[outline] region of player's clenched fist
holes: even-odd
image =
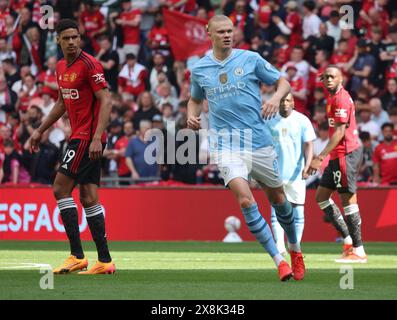
[[[308,174],[311,175],[315,174],[320,168],[323,160],[323,158],[319,156],[315,157],[314,157],[310,164],[310,166],[308,170]]]
[[[40,144],[42,134],[37,130],[34,130],[29,140],[29,150],[31,153],[40,151],[39,150],[39,142]]]
[[[100,139],[93,139],[90,145],[89,150],[89,156],[90,160],[98,160],[101,158],[102,154],[102,144]]]
[[[198,130],[201,128],[200,119],[200,117],[196,117],[193,116],[189,117],[187,121],[187,125],[189,129]]]

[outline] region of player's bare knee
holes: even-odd
[[[96,196],[90,195],[83,195],[85,196],[80,196],[80,202],[84,208],[92,207],[93,206],[97,204],[98,200]]]
[[[255,204],[255,199],[252,197],[247,196],[243,196],[239,198],[239,203],[241,208],[248,208]]]
[[[325,195],[317,190],[315,195],[315,199],[317,203],[320,203],[328,200],[331,198],[327,195]]]
[[[353,204],[357,204],[357,199],[356,194],[346,193],[342,193],[344,194],[341,194],[342,203],[343,207],[345,207]]]
[[[56,200],[65,199],[63,198],[71,197],[70,193],[66,191],[63,185],[58,183],[54,183],[53,188],[53,193]]]
[[[274,189],[273,188],[271,192],[268,192],[268,196],[270,203],[278,205],[278,204],[282,204],[285,202],[286,198],[282,187],[280,188]]]

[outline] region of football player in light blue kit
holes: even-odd
[[[273,142],[277,152],[281,176],[283,183],[284,191],[289,202],[292,204],[298,241],[301,242],[304,226],[304,207],[306,191],[306,186],[305,181],[308,177],[308,171],[313,155],[313,141],[317,138],[314,129],[309,119],[304,115],[294,110],[294,98],[290,92],[281,101],[279,115],[272,119],[265,121],[266,126],[273,138]],[[274,208],[272,208],[272,214],[271,219],[273,232],[277,247],[281,254],[286,254],[284,239],[284,232],[277,220]]]
[[[212,51],[194,65],[191,74],[191,97],[188,104],[188,127],[195,130],[200,129],[200,114],[203,100],[207,98],[209,107],[209,141],[211,158],[217,164],[226,186],[230,188],[239,203],[248,228],[273,259],[278,269],[280,280],[284,281],[292,276],[297,280],[304,279],[305,267],[296,233],[292,206],[285,196],[278,170],[277,155],[272,145],[272,140],[265,127],[263,118],[270,118],[277,114],[281,99],[290,91],[289,84],[274,67],[256,53],[232,48],[233,24],[227,16],[217,15],[210,19],[207,28],[208,34],[212,42]],[[291,256],[292,270],[277,249],[271,230],[259,210],[248,183],[249,175],[259,182],[276,212],[278,220],[285,231],[288,239]],[[262,106],[260,91],[260,82],[277,85],[277,90],[271,99]]]

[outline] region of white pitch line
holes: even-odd
[[[22,263],[19,265],[13,265],[6,267],[0,267],[0,269],[21,269],[38,268],[50,268],[52,267],[48,264],[34,263]]]

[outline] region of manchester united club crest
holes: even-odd
[[[70,82],[74,82],[77,78],[77,74],[76,73],[72,73],[71,75],[70,73]]]
[[[228,80],[227,75],[226,73],[223,73],[219,75],[219,80],[221,84],[226,84]]]

